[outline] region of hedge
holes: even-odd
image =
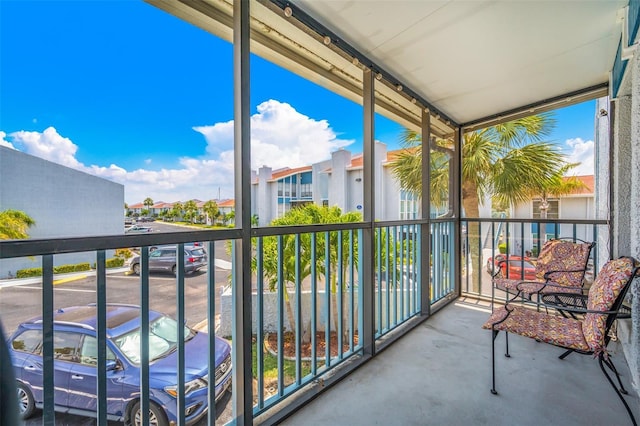
[[[54,266],[54,274],[61,274],[66,273],[88,271],[92,269],[90,263],[86,262],[87,263],[70,264]],[[27,268],[16,271],[16,278],[27,278],[31,277],[42,276],[42,268],[38,267],[39,268]],[[120,267],[124,265],[124,259],[120,258],[110,258],[106,260],[106,267],[109,268]]]
[[[113,257],[115,258],[110,258],[106,260],[106,268],[110,268],[121,267],[124,265],[125,259],[117,257]]]

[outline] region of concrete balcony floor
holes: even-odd
[[[564,360],[557,359],[563,349],[518,336],[509,336],[511,358],[504,357],[504,333],[499,334],[496,343],[497,396],[491,394],[491,332],[480,328],[489,314],[488,306],[479,301],[459,299],[410,332],[355,372],[309,403],[281,424],[288,425],[504,425],[630,425],[631,421],[622,403],[600,370],[597,360],[589,356],[572,354]],[[620,343],[611,341],[609,351],[629,393],[626,398],[636,417],[640,419],[640,406],[637,394],[630,382],[629,370]]]

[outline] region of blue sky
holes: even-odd
[[[157,201],[216,198],[220,187],[223,198],[232,196],[232,128],[233,110],[232,45],[141,1],[0,1],[0,143],[72,167],[125,184],[125,201],[135,203],[148,196]],[[331,151],[343,146],[355,153],[361,152],[362,124],[362,107],[252,55],[251,69],[252,141],[253,166],[268,165],[274,168],[308,164],[328,157]],[[552,136],[572,159],[588,164],[593,155],[594,101],[556,111],[559,126]],[[397,148],[400,126],[379,116],[376,122],[376,139],[386,142],[390,150]]]

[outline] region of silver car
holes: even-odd
[[[135,234],[148,233],[153,231],[153,229],[152,228],[138,225],[133,225],[125,230],[125,234]]]
[[[149,257],[149,271],[159,271],[170,272],[175,275],[177,270],[176,253],[177,246],[161,246],[150,252]],[[184,253],[185,272],[192,273],[206,266],[207,262],[207,257],[206,253],[202,247],[189,246],[185,246]],[[135,274],[139,274],[141,269],[140,258],[137,254],[130,260],[130,270]]]

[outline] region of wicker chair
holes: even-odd
[[[635,277],[639,275],[640,265],[634,258],[622,257],[605,264],[591,287],[586,302],[586,310],[567,305],[561,309],[581,315],[579,319],[561,316],[553,309],[551,314],[545,311],[536,310],[526,304],[510,304],[514,299],[519,298],[519,293],[503,306],[496,308],[482,327],[492,331],[492,393],[497,394],[495,383],[495,340],[500,330],[505,332],[506,350],[505,356],[510,357],[508,345],[508,332],[567,349],[560,357],[561,359],[572,352],[597,356],[601,370],[624,405],[634,425],[637,425],[632,412],[622,395],[627,393],[611,358],[605,351],[610,339],[609,331],[617,317],[623,300]],[[615,374],[620,388],[619,390],[605,368],[605,366]]]
[[[497,272],[493,275],[492,296],[492,302],[495,302],[495,289],[506,291],[508,300],[510,294],[520,293],[523,298],[531,299],[532,295],[542,295],[548,293],[566,293],[581,294],[585,272],[586,272],[591,251],[595,244],[578,240],[572,240],[560,238],[547,241],[542,248],[536,262],[536,281],[526,281],[520,278],[499,277],[501,270],[498,263]],[[524,283],[531,284],[526,286],[520,285]]]

